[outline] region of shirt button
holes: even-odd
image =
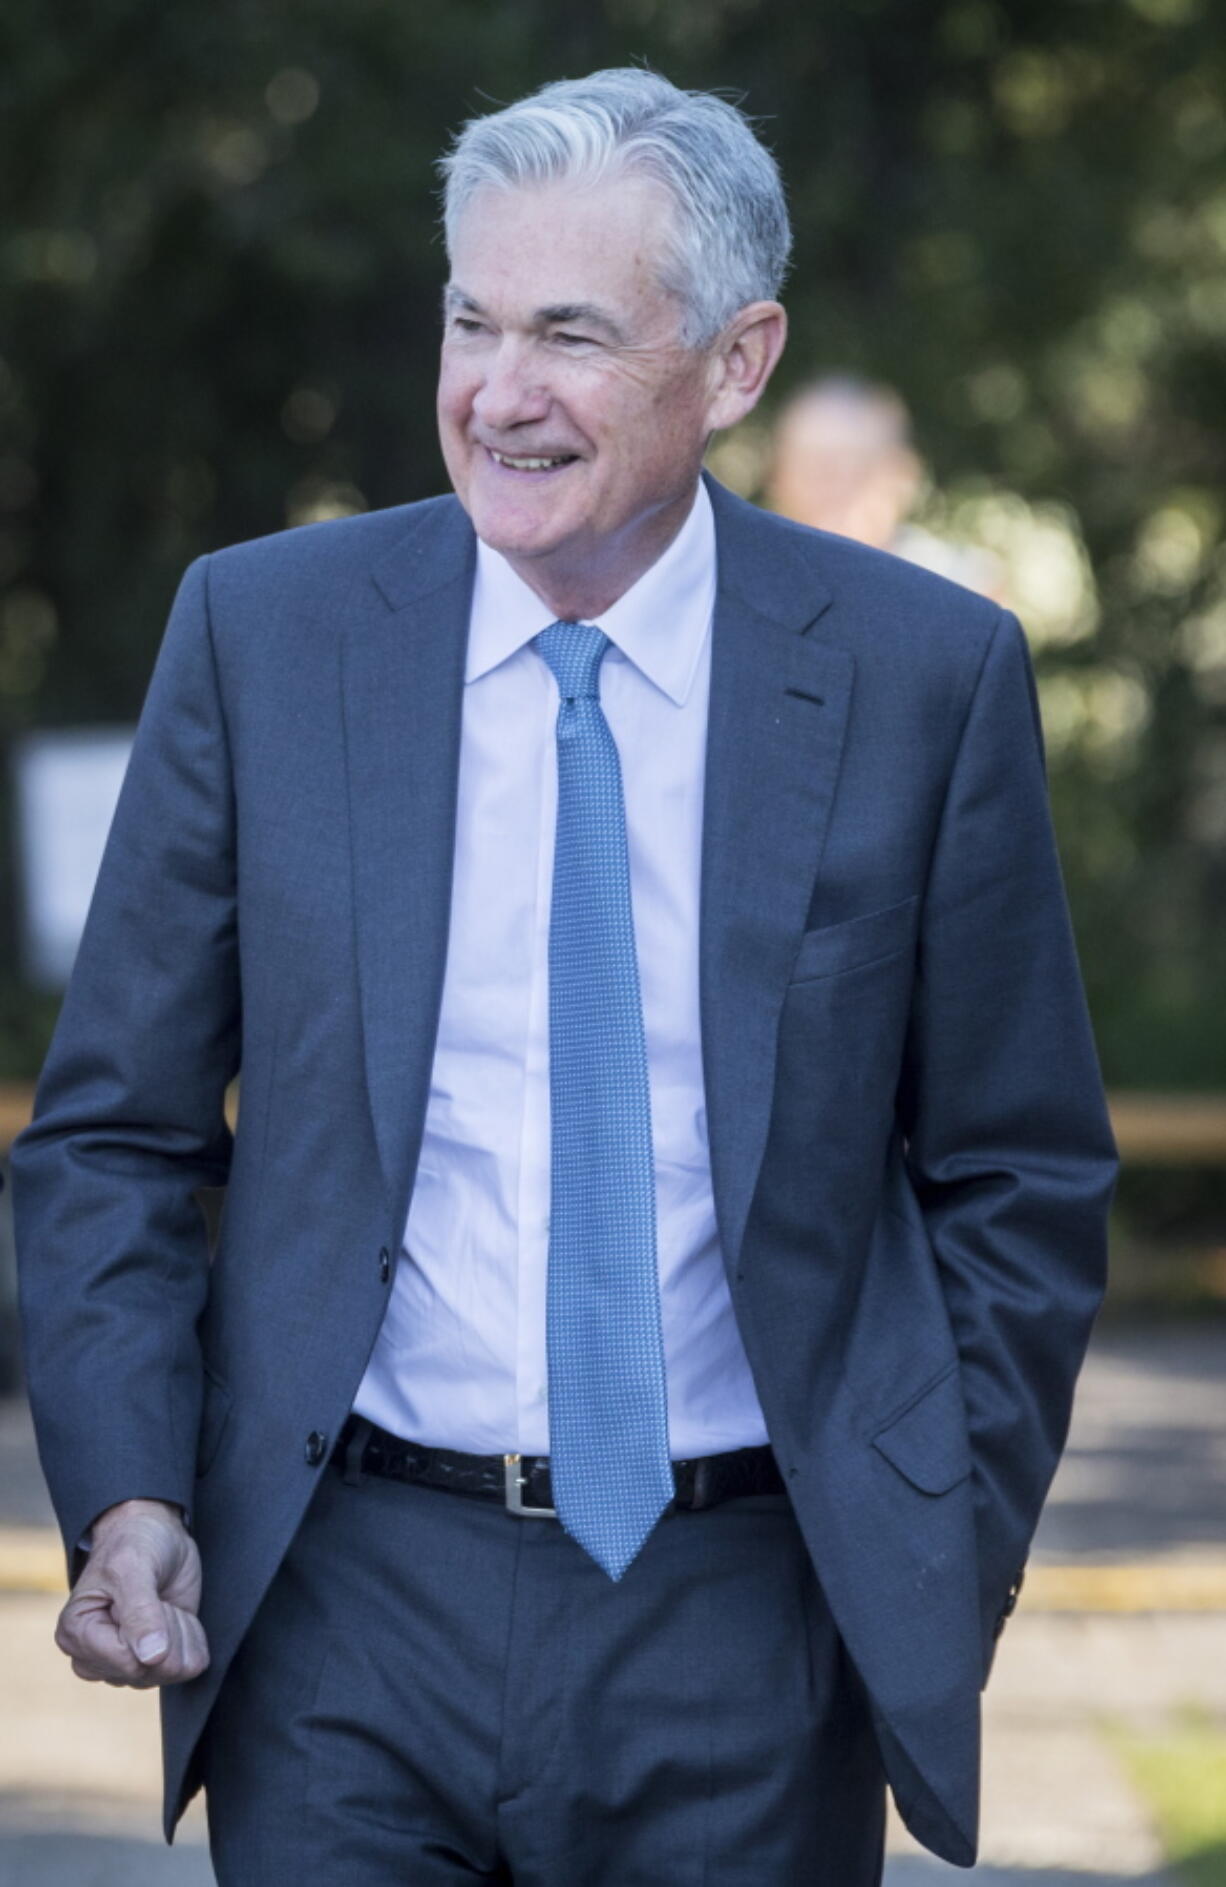
[[[391,1267],[390,1252],[388,1247],[384,1246],[379,1250],[379,1271],[381,1282],[387,1283],[390,1276]]]
[[[328,1447],[328,1437],[320,1431],[312,1431],[307,1438],[304,1450],[305,1460],[309,1466],[314,1467],[320,1465],[327,1455]]]

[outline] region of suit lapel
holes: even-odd
[[[715,509],[719,560],[705,782],[700,933],[700,999],[713,1187],[727,1263],[735,1262],[765,1141],[774,1078],[774,1040],[782,997],[813,890],[838,773],[852,683],[853,657],[807,634],[832,600],[814,581],[812,549],[708,480]],[[443,500],[415,512],[405,536],[363,585],[344,647],[343,690],[364,1053],[375,1133],[391,1204],[406,1207],[425,1115],[445,966],[452,880],[464,670],[475,551],[472,531],[457,501]]]
[[[473,534],[458,502],[442,500],[415,513],[407,534],[365,582],[343,649],[343,694],[363,1044],[374,1128],[390,1201],[398,1211],[407,1205],[425,1114],[445,964],[450,910],[464,670],[475,551]]]
[[[775,1039],[782,999],[813,891],[839,771],[854,669],[851,653],[822,643],[810,631],[832,599],[815,580],[812,544],[708,481],[715,507],[719,577],[713,633],[711,690],[705,782],[700,933],[700,1001],[713,1190],[726,1263],[735,1264],[766,1139],[774,1083]]]

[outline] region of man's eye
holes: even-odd
[[[459,316],[452,316],[452,325],[454,329],[466,334],[472,334],[482,332],[484,328],[484,324],[475,318]]]
[[[554,331],[551,339],[564,346],[581,346],[591,344],[592,337],[577,333],[566,331]]]

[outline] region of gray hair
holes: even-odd
[[[505,108],[467,122],[438,166],[444,178],[444,226],[449,252],[463,211],[479,190],[569,181],[585,187],[631,171],[660,183],[671,199],[674,214],[661,234],[664,257],[662,286],[683,304],[683,337],[690,346],[706,346],[740,308],[755,300],[776,298],[786,272],[792,240],[782,183],[775,160],[738,107],[707,91],[684,92],[651,70],[629,67],[603,70],[579,80],[560,80]]]

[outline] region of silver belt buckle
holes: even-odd
[[[522,1458],[520,1454],[505,1454],[504,1459],[504,1476],[505,1504],[508,1511],[522,1517],[557,1518],[556,1508],[525,1504],[524,1489],[526,1478],[522,1472]]]

